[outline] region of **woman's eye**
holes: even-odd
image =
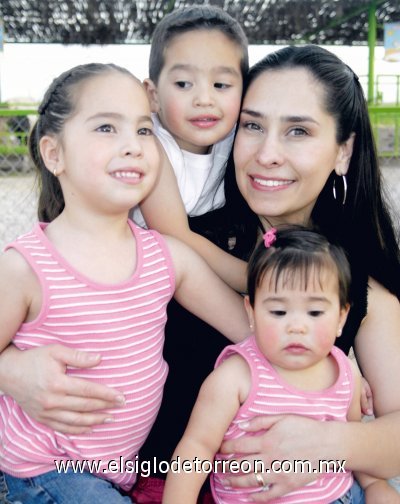
[[[244,129],[251,131],[263,131],[263,128],[258,124],[254,122],[248,121],[241,123],[241,127]]]
[[[151,128],[143,127],[138,130],[138,134],[144,136],[148,136],[153,135],[153,130]]]
[[[290,130],[290,134],[293,136],[303,136],[308,135],[308,133],[306,129],[299,127],[295,127]]]
[[[191,87],[191,83],[187,81],[176,81],[176,86],[183,89],[187,89]]]
[[[112,125],[108,124],[103,124],[105,125],[102,125],[97,128],[96,127],[96,131],[107,133],[115,132],[115,128]]]

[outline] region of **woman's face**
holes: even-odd
[[[239,189],[252,210],[266,223],[277,225],[281,223],[296,223],[307,224],[316,200],[333,169],[340,175],[346,174],[352,148],[352,139],[340,147],[336,141],[336,127],[334,118],[326,112],[324,105],[324,90],[322,85],[314,79],[311,73],[302,68],[287,69],[266,71],[256,78],[250,86],[244,99],[238,132],[235,140],[234,153],[236,176]]]

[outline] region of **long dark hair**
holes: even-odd
[[[343,206],[341,194],[336,201],[332,193],[333,182],[336,177],[336,188],[342,183],[334,172],[330,175],[317,200],[311,216],[312,222],[329,240],[340,243],[345,249],[352,264],[358,263],[358,267],[366,274],[376,279],[400,299],[400,253],[393,224],[385,198],[375,145],[366,102],[358,77],[348,66],[332,53],[318,46],[308,45],[298,47],[290,46],[268,55],[251,68],[245,82],[244,95],[253,81],[265,71],[293,68],[305,68],[321,83],[325,91],[325,109],[336,121],[336,140],[339,145],[348,140],[351,134],[355,133],[353,152],[347,174],[348,189],[346,202]],[[226,174],[226,183],[227,215],[235,229],[240,256],[249,255],[255,246],[260,225],[258,218],[250,209],[242,197],[236,184],[233,157],[231,152]]]
[[[49,222],[55,219],[62,211],[64,207],[64,198],[58,178],[47,169],[41,156],[39,144],[42,137],[46,135],[53,135],[57,136],[61,134],[65,123],[74,113],[78,97],[76,91],[78,84],[101,74],[112,72],[119,72],[130,76],[136,80],[134,76],[126,69],[113,64],[91,63],[77,66],[63,73],[53,81],[46,92],[38,109],[39,115],[29,137],[29,151],[38,173],[39,193],[38,216],[40,221]]]

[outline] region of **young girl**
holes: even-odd
[[[100,364],[90,369],[67,367],[67,374],[113,387],[119,394],[119,408],[104,411],[105,423],[79,435],[66,435],[45,426],[27,415],[9,395],[0,397],[0,468],[4,473],[0,493],[12,501],[43,502],[55,501],[59,503],[118,502],[131,501],[116,488],[130,489],[137,476],[131,465],[148,434],[158,412],[168,369],[163,357],[163,344],[167,305],[175,290],[178,301],[234,340],[241,340],[246,331],[246,318],[240,297],[219,280],[201,259],[187,247],[171,238],[162,238],[158,233],[140,228],[128,219],[128,210],[149,194],[157,176],[159,152],[153,133],[149,105],[145,91],[139,81],[126,70],[113,65],[89,64],[76,67],[64,73],[51,84],[39,108],[39,117],[30,137],[30,152],[43,180],[38,211],[41,221],[32,230],[9,245],[0,260],[1,293],[0,324],[0,350],[11,343],[23,350],[57,343],[102,355]],[[84,472],[68,470],[71,461],[81,461]],[[64,470],[56,470],[60,462],[65,462]]]
[[[257,415],[295,414],[308,416],[321,421],[360,421],[360,374],[351,361],[334,344],[336,337],[340,336],[349,310],[350,268],[343,249],[331,244],[321,235],[300,226],[290,226],[277,231],[272,227],[264,236],[264,240],[256,249],[250,260],[248,268],[248,295],[244,300],[253,334],[243,342],[227,347],[218,358],[216,368],[203,384],[186,431],[175,452],[172,460],[187,461],[212,461],[215,456],[220,468],[230,458],[217,452],[223,440],[240,438],[245,433],[240,425]],[[281,498],[268,500],[272,503],[337,502],[363,503],[362,489],[353,482],[352,474],[342,469],[337,472],[331,467],[332,472],[321,474],[318,480]],[[212,481],[213,496],[217,503],[234,503],[251,501],[251,494],[269,490],[268,474],[283,467],[276,462],[271,468],[259,468],[255,475],[253,488],[235,489],[225,484],[223,468],[213,474]],[[163,502],[167,504],[194,504],[206,474],[192,467],[193,471],[169,472]],[[369,503],[388,502],[398,494],[385,482],[360,474]],[[354,500],[338,500],[345,495]]]

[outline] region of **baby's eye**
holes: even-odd
[[[231,87],[231,85],[229,84],[222,83],[216,82],[218,83],[214,83],[214,87],[218,89],[227,89]]]
[[[143,127],[138,130],[138,134],[144,136],[149,136],[153,135],[153,130],[151,128]]]
[[[278,317],[282,317],[286,315],[286,311],[282,310],[271,310],[270,313],[274,316]]]
[[[187,89],[191,87],[193,85],[190,82],[186,81],[176,81],[176,86],[183,89]]]
[[[324,312],[321,310],[312,310],[308,312],[311,317],[317,317],[321,316]]]
[[[107,133],[115,132],[116,131],[114,127],[110,124],[104,124],[95,129],[97,130],[96,131]]]

